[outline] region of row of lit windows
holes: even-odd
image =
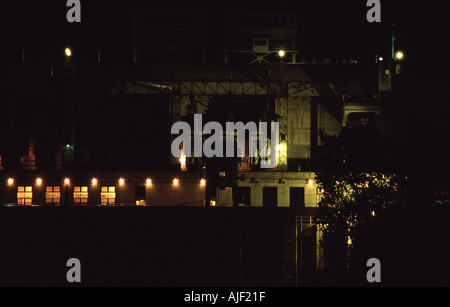
[[[17,200],[19,205],[31,205],[33,196],[32,186],[19,186],[17,190]],[[73,199],[74,205],[86,205],[88,200],[88,186],[75,186],[73,190]],[[61,198],[61,186],[47,186],[45,196],[47,204],[59,205]],[[105,187],[101,187],[101,205],[115,204],[116,193],[115,192],[115,186],[109,186]]]
[[[15,181],[14,178],[8,178],[7,183],[10,187],[13,185]],[[95,186],[99,183],[97,178],[93,178],[90,183],[94,186]],[[43,179],[41,178],[37,178],[35,182],[39,186],[43,184]],[[125,179],[121,177],[118,181],[120,186],[125,185]],[[172,181],[173,185],[179,185],[179,179],[175,177]],[[152,179],[148,178],[147,178],[145,183],[149,186],[152,185]],[[65,178],[64,180],[64,184],[67,185],[71,183],[70,178]],[[201,178],[200,183],[202,186],[206,185],[206,180]]]

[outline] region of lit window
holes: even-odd
[[[32,203],[32,187],[30,186],[20,186],[19,185],[17,194],[18,204],[21,205],[31,205]]]
[[[46,203],[49,204],[56,205],[60,205],[60,196],[61,198],[60,187],[58,186],[47,186],[46,189],[46,196],[45,194],[46,199]]]
[[[101,203],[102,205],[115,204],[115,196],[116,198],[115,188],[114,186],[111,186],[107,187],[102,187],[101,190]]]
[[[74,201],[74,205],[87,205],[88,197],[88,187],[86,186],[75,186],[74,189],[73,195]]]

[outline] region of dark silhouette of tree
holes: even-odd
[[[395,151],[387,138],[382,136],[375,130],[363,128],[348,128],[343,130],[338,137],[321,135],[322,144],[318,151],[318,169],[316,178],[321,196],[319,207],[316,217],[322,234],[321,242],[324,252],[328,275],[342,280],[349,276],[352,264],[357,263],[360,267],[362,262],[373,256],[368,255],[370,249],[367,240],[375,240],[378,222],[404,203],[404,190],[402,177],[395,168],[396,158]],[[365,275],[359,276],[364,279]]]

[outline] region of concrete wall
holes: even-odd
[[[84,186],[88,187],[88,205],[99,205],[101,202],[101,193],[102,187],[115,187],[115,205],[136,205],[136,186],[145,187],[145,204],[149,206],[203,206],[205,198],[205,186],[200,183],[201,176],[197,173],[183,172],[163,173],[125,172],[115,173],[111,172],[106,174],[93,173],[77,174],[43,174],[23,173],[3,175],[0,176],[0,205],[10,204],[13,205],[17,204],[17,194],[19,186],[32,186],[32,204],[37,205],[46,205],[46,186],[60,186],[60,205],[73,205],[73,194],[75,186]],[[42,178],[43,182],[40,186],[35,183],[37,177]],[[14,184],[7,184],[8,178],[14,178]],[[173,178],[178,178],[179,182],[177,186],[173,184]],[[70,184],[64,184],[64,178],[70,178]],[[98,182],[95,186],[92,183],[92,178],[97,178]],[[146,184],[147,178],[151,178],[152,182],[150,185]],[[119,184],[119,178],[124,178],[124,184]]]
[[[315,175],[311,172],[243,172],[238,175],[245,175],[245,180],[238,180],[238,186],[243,187],[251,187],[251,206],[259,207],[263,207],[263,187],[277,187],[277,207],[290,207],[290,187],[303,187],[305,192],[305,197],[304,199],[305,207],[317,207],[317,186],[314,180]],[[312,185],[308,184],[308,179],[312,179]]]
[[[295,96],[289,98],[288,105],[288,142],[287,146],[288,150],[288,158],[296,158],[303,159],[310,158],[311,154],[310,151],[311,139],[310,141],[311,133],[311,96]]]

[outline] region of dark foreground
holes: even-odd
[[[101,207],[57,208],[45,207],[1,207],[0,212],[0,286],[74,286],[66,281],[67,259],[78,258],[81,263],[81,286],[179,286],[196,287],[211,286],[218,287],[233,286],[256,287],[311,285],[355,285],[370,286],[365,275],[368,269],[363,263],[351,280],[335,276],[327,281],[302,279],[295,261],[298,256],[295,252],[295,216],[299,213],[286,208],[197,208]],[[381,260],[381,286],[450,286],[450,233],[449,210],[434,209],[425,213],[417,211],[406,211],[386,222],[376,236],[377,242],[367,242],[369,254]],[[304,265],[311,265],[311,258],[304,255]]]

